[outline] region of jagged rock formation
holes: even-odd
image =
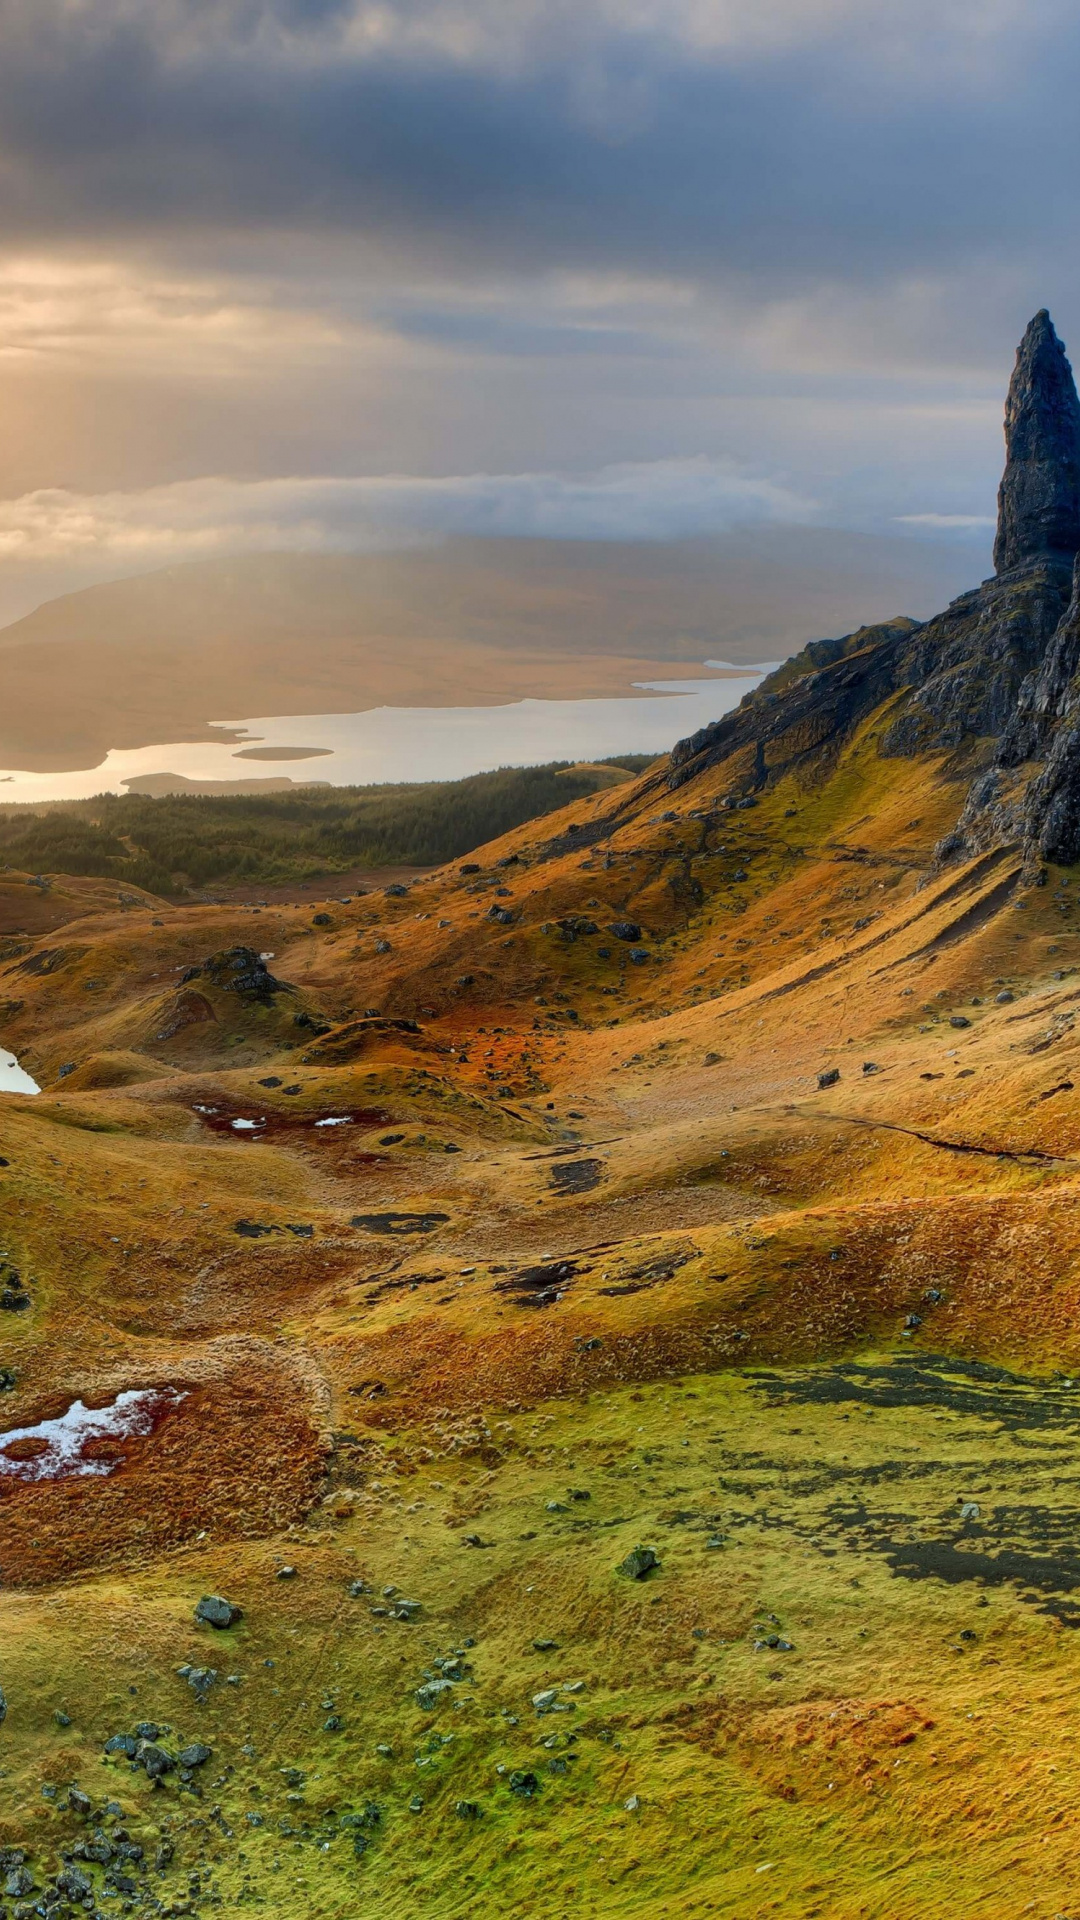
[[[877,749],[890,758],[969,748],[983,760],[957,827],[938,848],[939,861],[964,857],[1005,841],[1021,841],[1044,858],[1080,858],[1080,690],[1073,687],[1080,664],[1080,574],[1074,579],[1074,560],[1080,551],[1080,405],[1068,360],[1045,309],[1030,322],[1018,351],[1006,407],[1006,465],[1000,489],[994,575],[928,622],[896,621],[806,648],[729,715],[677,745],[667,767],[667,784],[676,788],[719,760],[729,761],[733,787],[747,794],[794,770],[808,778],[825,772],[860,723],[893,696]],[[1031,762],[1046,759],[1046,766],[1033,780]]]
[[[1070,559],[1080,546],[1080,410],[1072,370],[1045,308],[1033,317],[1019,346],[1005,411],[1006,465],[1000,487],[994,561],[999,575],[1045,556]]]

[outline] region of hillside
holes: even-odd
[[[2,945],[3,1039],[44,1087],[0,1105],[3,1296],[0,1575],[0,1840],[22,1910],[51,1884],[51,1911],[271,1912],[285,1916],[770,1915],[841,1920],[1069,1913],[1077,1885],[1077,1442],[1080,1431],[1080,929],[1071,852],[1080,406],[1048,315],[1024,336],[1011,391],[998,572],[930,622],[893,621],[805,651],[738,709],[629,782],[579,798],[414,881],[358,898],[219,905],[129,896],[123,907],[66,882],[71,918]]]

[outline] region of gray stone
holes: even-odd
[[[1072,558],[1080,547],[1080,407],[1070,365],[1045,308],[1030,321],[1019,347],[1007,397],[1005,418],[1006,464],[999,492],[994,562],[999,575],[1045,555]]]
[[[507,1783],[511,1792],[523,1798],[533,1798],[540,1790],[540,1780],[536,1773],[531,1770],[515,1769],[509,1775]]]
[[[93,1883],[89,1875],[76,1866],[69,1865],[56,1877],[56,1887],[70,1901],[81,1901],[93,1893]]]
[[[202,1597],[194,1609],[195,1619],[219,1630],[227,1629],[237,1623],[242,1617],[242,1610],[219,1595],[208,1595]]]
[[[212,1758],[212,1749],[203,1743],[195,1742],[182,1749],[177,1756],[179,1766],[191,1769],[202,1765]]]
[[[649,1547],[639,1545],[632,1550],[618,1566],[617,1572],[626,1577],[638,1581],[645,1579],[653,1571],[659,1569],[661,1564],[654,1550]]]
[[[443,1677],[425,1683],[415,1690],[416,1704],[424,1711],[431,1711],[441,1704],[447,1694],[453,1691],[453,1681]]]
[[[837,1083],[841,1077],[840,1070],[836,1067],[820,1071],[817,1076],[818,1089],[824,1089]]]

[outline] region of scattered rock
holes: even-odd
[[[422,1711],[431,1711],[441,1704],[447,1694],[452,1692],[454,1683],[444,1676],[424,1683],[415,1690],[414,1699]]]
[[[653,1571],[659,1569],[661,1562],[652,1548],[643,1546],[636,1546],[619,1565],[615,1571],[627,1578],[637,1581],[643,1580]]]
[[[515,1769],[510,1773],[507,1783],[511,1792],[525,1798],[532,1798],[537,1794],[540,1788],[540,1781],[536,1773],[530,1770]]]
[[[176,1769],[176,1758],[154,1741],[144,1741],[139,1743],[135,1758],[144,1768],[148,1776],[152,1779],[160,1778]]]
[[[819,1089],[824,1089],[839,1082],[841,1077],[840,1070],[835,1067],[818,1072],[817,1083]]]
[[[222,1597],[214,1594],[201,1597],[194,1610],[195,1619],[220,1630],[230,1628],[242,1618],[242,1610]]]

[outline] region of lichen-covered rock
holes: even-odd
[[[993,554],[999,575],[1043,556],[1071,559],[1080,547],[1080,409],[1071,367],[1045,308],[1030,321],[1019,347],[1007,398],[1005,417],[1006,464],[999,492],[998,530]]]

